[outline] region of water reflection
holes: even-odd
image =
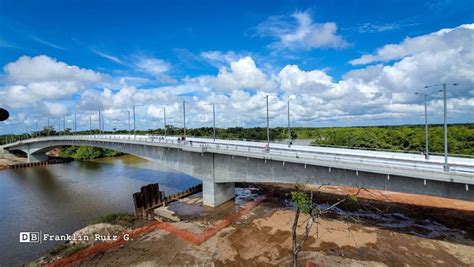
[[[40,231],[58,234],[70,233],[79,228],[85,226],[101,214],[119,211],[133,211],[132,193],[138,191],[140,187],[149,183],[160,183],[160,188],[170,195],[201,182],[197,179],[174,171],[145,160],[131,156],[125,156],[116,158],[85,162],[75,162],[31,168],[0,171],[0,226],[2,237],[0,244],[0,251],[4,254],[0,258],[0,266],[21,263],[36,258],[57,244],[53,243],[37,244],[18,243],[18,236],[20,231]]]

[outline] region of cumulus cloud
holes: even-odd
[[[271,46],[278,49],[287,48],[294,50],[309,50],[317,48],[343,48],[348,46],[348,42],[341,36],[337,34],[337,26],[335,22],[317,23],[313,23],[310,12],[308,10],[303,12],[296,12],[291,15],[291,17],[279,16],[274,16],[259,24],[256,28],[257,34],[261,36],[268,36],[278,39]]]
[[[472,57],[474,34],[474,24],[467,24],[451,29],[443,29],[433,33],[412,38],[407,37],[401,44],[389,44],[377,49],[375,53],[371,54],[366,54],[349,62],[353,65],[360,65],[369,64],[375,62],[385,62],[393,60],[397,60],[405,57],[423,53],[432,53],[453,51],[461,55],[465,54]]]
[[[287,100],[291,99],[291,118],[294,125],[314,126],[329,123],[341,125],[364,124],[404,123],[417,121],[423,113],[422,99],[413,92],[424,90],[424,85],[459,82],[459,86],[448,86],[450,118],[465,120],[474,113],[474,58],[471,43],[472,31],[471,26],[462,25],[456,28],[444,30],[412,38],[393,45],[399,53],[392,53],[389,60],[378,60],[366,66],[347,72],[338,80],[319,68],[306,70],[295,64],[287,65],[272,71],[266,70],[251,57],[217,51],[203,52],[201,56],[218,63],[219,67],[215,75],[204,75],[183,78],[177,84],[159,85],[153,88],[142,88],[129,84],[127,79],[122,79],[117,83],[101,89],[94,85],[105,75],[60,63],[71,72],[54,71],[44,68],[46,73],[36,73],[30,77],[14,71],[15,64],[5,66],[5,78],[9,84],[0,91],[0,101],[5,99],[5,92],[11,94],[8,105],[15,108],[30,107],[44,110],[50,116],[59,116],[65,112],[65,106],[57,106],[58,102],[78,112],[87,118],[92,115],[96,121],[97,110],[102,109],[107,125],[124,128],[127,124],[127,111],[132,111],[132,105],[137,104],[137,128],[142,129],[163,127],[163,108],[167,109],[167,123],[182,127],[182,101],[187,100],[187,126],[192,127],[212,126],[212,102],[216,105],[217,127],[250,126],[265,126],[266,108],[265,96],[269,95],[270,126],[285,125]],[[429,99],[429,115],[441,117],[443,102],[440,95],[432,94]],[[169,68],[153,68],[161,61],[151,61],[148,71],[158,74],[168,72]],[[412,40],[418,40],[427,49],[415,49]],[[80,100],[69,100],[73,92],[80,92]],[[86,75],[77,80],[79,71],[85,71]]]
[[[0,102],[7,107],[23,107],[38,103],[44,100],[52,100],[67,99],[89,87],[97,85],[104,80],[105,75],[94,71],[73,66],[44,55],[33,57],[23,56],[14,62],[7,64],[4,68],[5,75],[3,76],[5,86],[0,91]]]
[[[72,81],[82,83],[93,83],[98,82],[102,79],[102,75],[91,70],[83,69],[76,66],[68,65],[66,63],[57,61],[57,60],[44,55],[43,55],[33,57],[25,56],[20,57],[17,61],[7,64],[4,68],[7,80],[19,83],[46,82],[52,81],[57,82]]]

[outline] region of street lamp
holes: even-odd
[[[270,146],[269,145],[270,141],[269,126],[269,95],[267,95],[265,96],[266,100],[266,114],[267,130],[267,148],[268,150]]]
[[[293,95],[291,95],[287,101],[287,105],[288,121],[288,147],[291,147],[292,141],[291,133],[290,120],[290,100],[294,99],[296,97]]]
[[[66,130],[66,115],[63,115],[63,135],[66,135],[65,128]]]
[[[132,105],[133,109],[133,123],[134,135],[134,139],[136,139],[136,114],[135,109],[137,106],[141,106],[143,105],[138,105],[134,104]]]
[[[213,139],[215,143],[216,140],[216,122],[215,109],[215,105],[216,104],[212,103],[213,111]]]
[[[448,158],[448,138],[447,119],[447,99],[446,83],[441,84],[428,86],[424,87],[427,88],[439,86],[443,86],[443,90],[444,108],[444,155],[445,159],[444,168],[445,171],[449,171]],[[455,83],[452,83],[454,84],[449,84],[455,86],[459,84]]]
[[[208,104],[206,105],[212,105],[213,115],[213,140],[215,143],[216,139],[216,124],[215,109],[215,104],[213,103]]]
[[[78,134],[77,133],[77,120],[76,115],[78,114],[74,113],[74,122],[73,126],[74,130],[72,131],[74,131],[74,135]]]
[[[129,140],[131,136],[131,117],[130,112],[131,111],[127,110],[128,118],[128,132],[129,138],[128,136]]]
[[[429,136],[428,127],[427,108],[427,93],[423,93],[415,92],[416,95],[423,95],[424,101],[424,107],[425,125],[425,159],[429,159]]]
[[[186,101],[183,101],[183,127],[184,137],[186,137]]]
[[[99,125],[99,134],[102,133],[103,133],[102,130],[102,119],[101,110],[103,109],[98,109],[98,113],[99,117],[98,115]]]
[[[164,134],[165,140],[167,135],[166,119],[166,107],[163,107],[163,111],[164,121],[163,119],[164,123]]]

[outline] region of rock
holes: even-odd
[[[179,217],[175,215],[175,212],[168,209],[168,207],[160,207],[155,209],[154,208],[154,213],[156,216],[164,218],[172,221],[179,222],[181,221]]]
[[[86,244],[92,244],[105,241],[113,241],[114,237],[121,236],[127,230],[125,227],[118,225],[114,225],[106,223],[101,223],[97,224],[93,224],[78,230],[72,234],[77,238],[70,243],[74,244],[81,243]]]

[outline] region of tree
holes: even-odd
[[[320,216],[332,210],[332,209],[348,199],[355,201],[357,200],[357,196],[360,191],[360,188],[355,195],[350,195],[338,201],[327,208],[321,209],[319,205],[313,202],[313,191],[311,190],[310,194],[299,190],[300,186],[297,186],[297,191],[292,192],[291,195],[292,199],[295,204],[296,208],[294,220],[292,227],[292,265],[295,267],[297,266],[297,262],[298,254],[303,247],[314,224]],[[307,220],[303,234],[302,238],[298,243],[297,236],[297,228],[301,212],[309,215],[309,219]]]

